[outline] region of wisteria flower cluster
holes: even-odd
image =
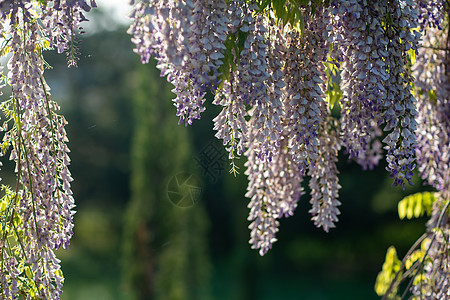
[[[70,1],[22,1],[0,1],[0,30],[3,37],[2,54],[10,53],[7,76],[2,76],[3,81],[11,87],[11,98],[0,105],[6,117],[2,127],[3,139],[1,146],[1,154],[5,155],[10,149],[10,160],[15,161],[17,181],[15,188],[1,186],[5,196],[1,197],[0,253],[1,260],[0,277],[0,299],[19,299],[19,295],[27,299],[60,299],[64,278],[58,261],[53,250],[68,247],[73,231],[74,200],[72,195],[71,186],[72,177],[68,167],[70,163],[67,135],[65,129],[66,121],[63,116],[57,114],[59,107],[50,97],[50,89],[43,76],[45,64],[42,54],[43,50],[56,48],[59,53],[67,52],[68,66],[76,65],[77,53],[75,37],[80,31],[80,23],[86,19],[83,13],[96,6],[95,1],[91,1],[89,6],[84,0]]]
[[[422,51],[416,56],[417,60],[413,70],[416,80],[415,86],[418,102],[417,128],[416,133],[418,142],[417,153],[417,160],[419,168],[419,173],[423,180],[438,190],[438,196],[433,207],[432,215],[427,225],[427,235],[429,242],[429,252],[424,267],[424,275],[414,284],[413,291],[418,298],[422,295],[424,299],[449,299],[450,281],[449,233],[450,227],[450,221],[446,212],[450,202],[450,68],[449,43],[450,32],[448,28],[444,31],[435,26],[428,29],[423,39]]]
[[[360,0],[318,1],[301,4],[297,1],[285,1],[283,6],[241,0],[208,2],[183,0],[165,2],[163,6],[160,1],[141,1],[134,7],[133,22],[129,32],[144,63],[153,55],[157,60],[162,72],[175,87],[175,102],[181,122],[189,124],[204,111],[204,97],[207,87],[215,96],[214,104],[222,106],[222,111],[214,120],[216,136],[222,139],[232,161],[243,153],[247,158],[248,193],[250,213],[251,245],[265,255],[275,241],[280,217],[292,215],[303,192],[301,184],[306,175],[310,176],[313,223],[327,231],[334,227],[339,215],[337,155],[341,148],[365,169],[377,165],[385,149],[387,168],[395,185],[411,184],[413,171],[418,163],[423,177],[436,187],[449,184],[448,167],[448,145],[448,78],[437,69],[433,71],[434,81],[426,80],[427,90],[418,95],[413,89],[414,83],[411,66],[412,57],[417,57],[416,68],[423,68],[433,57],[421,57],[420,38],[427,29],[442,28],[444,1],[386,0],[366,1]],[[339,79],[343,97],[338,100],[341,111],[339,118],[330,113],[332,89],[329,83]],[[420,99],[432,90],[439,99],[436,105]],[[331,80],[327,69],[339,69],[340,76]],[[201,13],[202,23],[197,22]]]
[[[302,183],[308,175],[311,194],[311,211],[313,223],[327,231],[336,226],[340,210],[337,157],[341,148],[365,169],[374,168],[384,154],[393,185],[410,184],[415,166],[424,180],[438,191],[428,226],[429,244],[424,276],[413,282],[412,293],[432,299],[446,299],[449,285],[448,219],[446,213],[450,199],[449,149],[450,121],[449,3],[445,0],[333,0],[329,1],[171,0],[142,0],[134,4],[129,32],[143,63],[154,57],[161,72],[173,85],[174,101],[181,124],[189,125],[202,116],[207,92],[214,93],[214,104],[222,107],[220,114],[213,120],[217,138],[222,140],[232,162],[232,171],[237,172],[234,160],[243,155],[247,158],[245,165],[249,183],[246,195],[249,199],[250,243],[263,256],[275,242],[280,218],[292,216],[304,191]],[[80,23],[86,20],[84,13],[97,5],[94,0],[0,0],[0,29],[3,39],[0,55],[11,53],[7,75],[2,77],[2,83],[11,86],[11,97],[1,105],[7,118],[2,128],[4,134],[0,152],[16,163],[17,184],[15,188],[2,186],[0,233],[1,264],[0,275],[0,299],[18,299],[20,293],[24,298],[60,299],[63,277],[54,250],[69,245],[73,227],[74,201],[70,187],[71,179],[64,117],[57,114],[59,106],[50,99],[50,90],[43,76],[45,65],[42,50],[53,49],[67,54],[68,66],[76,66],[77,52],[76,35],[81,32]],[[333,107],[340,107],[340,116],[330,112]]]

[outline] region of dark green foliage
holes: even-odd
[[[133,95],[135,122],[131,154],[131,198],[125,216],[125,231],[123,245],[124,254],[123,267],[123,280],[128,292],[132,292],[134,299],[202,299],[206,297],[205,290],[209,263],[206,253],[205,237],[207,225],[205,214],[201,202],[189,208],[180,208],[170,202],[167,193],[168,183],[172,177],[183,171],[195,175],[196,170],[192,164],[192,153],[186,128],[178,126],[169,97],[168,85],[160,79],[153,63],[152,66],[142,66],[134,73],[135,91]]]

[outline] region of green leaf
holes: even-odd
[[[258,3],[260,10],[261,11],[262,11],[267,8],[267,7],[271,2],[271,0],[263,0]]]
[[[27,278],[32,280],[33,278],[33,274],[30,268],[26,268],[25,271]]]
[[[398,205],[398,212],[400,219],[404,219],[405,217],[409,219],[418,218],[424,215],[431,215],[432,206],[436,198],[435,194],[431,192],[420,192],[422,193],[417,193],[406,197],[401,200]]]
[[[300,33],[303,34],[303,33],[305,29],[305,24],[304,19],[301,13],[298,14],[299,25],[297,27]]]
[[[427,252],[421,249],[419,249],[415,251],[406,259],[405,263],[405,267],[407,271],[408,270],[418,261],[421,261],[426,253]]]
[[[392,246],[388,248],[386,255],[385,262],[383,263],[382,270],[378,275],[376,279],[375,288],[375,292],[380,296],[385,295],[391,283],[395,278],[397,273],[400,272],[399,277],[398,275],[391,291],[390,295],[388,295],[388,299],[400,299],[397,295],[398,286],[400,282],[402,276],[400,268],[401,268],[401,262],[398,258],[395,247]]]
[[[407,51],[407,56],[408,54],[409,60],[410,60],[412,65],[414,65],[416,61],[416,55],[415,50],[411,49]]]

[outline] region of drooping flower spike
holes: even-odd
[[[11,98],[0,105],[6,117],[2,128],[4,132],[1,150],[2,156],[10,149],[10,160],[15,162],[17,179],[15,189],[3,185],[4,196],[0,199],[2,206],[8,208],[2,211],[0,233],[0,256],[1,260],[0,279],[0,299],[18,299],[19,294],[41,299],[59,299],[62,292],[63,277],[58,260],[53,252],[58,248],[68,248],[73,232],[74,199],[72,195],[71,186],[72,177],[68,168],[70,161],[67,135],[65,129],[67,122],[63,116],[57,114],[59,107],[50,97],[50,89],[43,76],[45,64],[42,51],[48,48],[55,48],[60,52],[67,52],[69,66],[76,65],[76,50],[74,44],[74,36],[79,33],[81,21],[86,20],[82,12],[96,6],[95,1],[90,1],[90,6],[83,0],[77,1],[54,1],[50,3],[37,3],[33,1],[3,1],[0,5],[0,30],[4,40],[2,54],[10,53],[7,75],[3,78],[11,88]]]
[[[216,105],[222,106],[222,111],[214,120],[214,127],[232,159],[244,153],[247,158],[248,192],[250,215],[251,243],[263,256],[275,241],[280,218],[292,215],[303,192],[301,184],[306,173],[310,178],[312,212],[314,224],[326,231],[335,226],[339,213],[337,155],[342,144],[351,159],[368,169],[377,164],[381,156],[380,138],[384,129],[387,168],[396,185],[412,184],[412,172],[416,164],[423,179],[438,190],[440,202],[434,206],[429,226],[430,233],[437,227],[447,233],[448,221],[443,215],[442,202],[449,198],[449,141],[450,123],[449,86],[448,35],[440,33],[449,3],[442,0],[349,0],[300,3],[287,0],[282,8],[265,1],[256,4],[252,1],[162,0],[143,0],[135,4],[129,33],[144,64],[154,55],[162,74],[174,85],[174,102],[181,123],[188,125],[201,116],[207,91],[214,93]],[[76,65],[78,51],[75,39],[87,11],[96,6],[95,0],[16,1],[0,0],[0,30],[5,40],[1,53],[11,52],[7,75],[2,78],[12,88],[12,98],[1,105],[6,115],[2,153],[11,148],[10,159],[16,162],[17,185],[15,189],[3,187],[2,207],[7,207],[3,216],[0,243],[1,251],[0,296],[6,299],[16,299],[18,294],[25,292],[46,299],[59,299],[63,278],[53,250],[68,245],[72,234],[74,201],[70,187],[71,178],[64,118],[56,113],[58,105],[52,101],[43,74],[45,64],[41,52],[50,47],[67,54],[69,67]],[[441,298],[445,296],[431,287],[448,288],[448,266],[436,270],[437,261],[448,260],[446,245],[448,235],[436,236],[429,250],[433,264],[426,266],[425,289],[412,288],[415,294],[426,292],[427,297]],[[341,74],[336,79],[343,93],[340,116],[331,114],[327,102],[331,97],[325,67],[328,63],[338,66]],[[411,73],[411,58],[417,57],[414,69],[416,81]],[[420,49],[420,38],[423,32],[425,46]],[[12,246],[7,241],[11,238],[18,242]],[[32,276],[21,276],[28,271]]]
[[[281,13],[279,7],[237,0],[228,2],[225,9],[219,1],[207,7],[202,1],[170,1],[163,12],[160,2],[143,2],[135,7],[135,23],[130,28],[137,50],[145,63],[151,54],[156,57],[163,72],[174,85],[175,101],[181,121],[190,124],[202,111],[206,86],[215,94],[214,104],[222,106],[222,111],[214,120],[214,128],[225,146],[232,161],[244,152],[248,159],[246,173],[250,179],[247,195],[250,199],[251,244],[265,254],[276,239],[279,214],[283,201],[278,201],[277,193],[269,183],[282,176],[275,164],[295,166],[299,173],[294,176],[300,182],[305,174],[311,175],[313,221],[326,230],[334,226],[339,210],[336,156],[342,144],[349,156],[367,170],[377,165],[383,153],[380,137],[386,132],[384,139],[387,167],[395,185],[412,184],[412,172],[415,166],[417,115],[417,101],[412,91],[413,78],[411,74],[410,61],[411,51],[417,54],[421,32],[430,26],[439,28],[442,21],[442,1],[358,0],[329,1],[328,6],[318,3],[299,4],[286,1]],[[331,114],[326,102],[330,97],[329,79],[325,71],[325,64],[333,64],[341,70],[336,79],[343,93],[340,103],[340,117]],[[204,33],[214,31],[209,22],[220,7],[227,22],[215,21],[220,29],[207,40],[216,48],[204,43]],[[171,11],[184,5],[192,9],[185,11],[190,26],[178,29],[179,21]],[[186,70],[184,59],[174,62],[167,53],[168,45],[182,58],[189,57],[195,64]],[[162,23],[171,18],[173,26],[164,32]],[[206,22],[196,24],[197,15],[204,12]],[[206,77],[197,71],[200,64],[208,71]],[[423,164],[418,169],[433,170]],[[210,62],[217,58],[217,63],[212,68]],[[201,52],[201,61],[194,58]],[[293,11],[288,17],[283,11]],[[148,11],[144,6],[155,7]],[[440,181],[447,183],[447,178]]]

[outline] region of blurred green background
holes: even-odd
[[[245,194],[247,182],[243,167],[244,157],[238,162],[241,172],[238,176],[228,175],[229,163],[220,158],[226,155],[220,142],[214,136],[212,120],[220,110],[211,103],[211,96],[206,104],[207,110],[191,127],[178,126],[169,85],[160,75],[154,64],[141,65],[124,27],[107,30],[108,16],[99,10],[92,17],[96,33],[82,36],[79,68],[66,69],[65,56],[49,53],[45,56],[53,69],[46,71],[46,78],[52,89],[52,98],[59,102],[69,123],[67,127],[72,160],[73,190],[77,205],[75,232],[70,249],[57,251],[66,277],[62,299],[219,299],[378,299],[373,289],[376,276],[381,269],[387,247],[396,245],[400,258],[423,232],[426,219],[399,221],[396,211],[397,202],[406,195],[423,189],[419,180],[405,191],[392,187],[383,164],[372,171],[365,171],[342,156],[339,161],[341,214],[337,228],[325,233],[312,224],[308,211],[310,207],[307,188],[293,217],[281,220],[280,232],[272,250],[263,257],[249,247],[248,212]],[[178,207],[169,201],[170,180],[181,174],[191,174],[201,191],[192,207]],[[207,175],[200,164],[205,162],[204,153],[213,148],[215,152],[214,168]]]

